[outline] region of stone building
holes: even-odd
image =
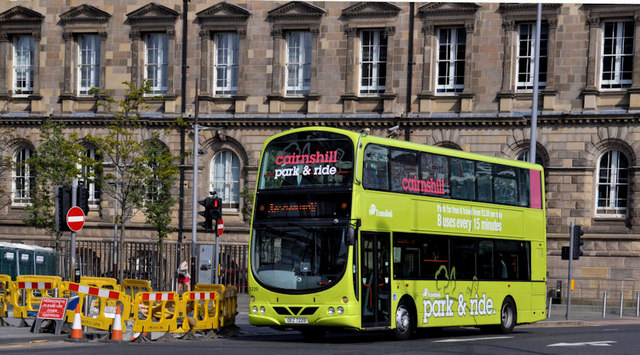
[[[0,1],[0,125],[15,129],[17,137],[0,154],[24,160],[39,145],[39,126],[47,116],[66,124],[67,133],[98,134],[105,118],[87,89],[98,86],[116,99],[124,94],[124,81],[150,80],[154,94],[161,94],[163,99],[153,99],[144,119],[148,130],[160,132],[162,140],[171,151],[193,151],[192,130],[164,132],[171,121],[180,115],[193,120],[197,94],[199,125],[209,128],[201,132],[198,177],[198,197],[215,188],[224,199],[225,242],[247,243],[249,227],[241,221],[242,190],[254,188],[260,149],[266,137],[289,128],[310,125],[336,126],[352,130],[371,129],[373,134],[388,135],[388,127],[399,126],[396,138],[514,159],[522,158],[529,149],[533,78],[533,51],[536,5],[503,3],[356,2],[316,1],[311,2],[166,0],[145,3],[133,0],[84,2],[73,0],[37,1]],[[640,273],[640,215],[634,204],[640,198],[637,157],[640,153],[640,5],[608,4],[544,3],[542,12],[540,89],[536,155],[546,170],[549,283],[566,279],[566,262],[560,259],[561,246],[568,244],[569,222],[584,226],[584,257],[574,263],[578,297],[595,298],[603,288],[637,292]],[[41,231],[23,227],[24,207],[29,201],[28,177],[24,172],[12,171],[0,177],[9,194],[0,200],[0,240],[18,240],[45,237]],[[108,240],[112,237],[113,202],[106,196],[92,195],[92,208],[80,238]],[[192,166],[187,160],[174,193],[184,195],[184,203],[173,213],[176,229],[171,240],[191,240]],[[153,233],[138,215],[130,227],[132,239],[153,239]],[[210,242],[211,234],[198,233],[198,241]]]

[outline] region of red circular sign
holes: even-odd
[[[224,228],[223,220],[221,219],[219,219],[217,223],[217,231],[219,236],[221,236],[223,234]]]
[[[67,217],[66,219],[68,227],[73,231],[77,231],[81,229],[84,225],[85,220],[85,216],[83,210],[79,207],[75,206],[69,209],[67,213]]]

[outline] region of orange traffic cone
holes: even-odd
[[[81,316],[80,309],[80,304],[78,303],[76,307],[73,324],[72,326],[71,339],[81,339],[83,338],[82,331]]]
[[[111,336],[111,340],[119,341],[123,340],[121,316],[120,305],[117,305],[116,313],[115,316],[112,328]]]

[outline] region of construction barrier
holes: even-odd
[[[121,320],[122,322],[122,329],[125,329],[124,322],[130,319],[131,309],[131,298],[123,292],[81,284],[69,282],[62,282],[60,285],[60,292],[68,292],[77,294],[79,298],[78,303],[82,311],[81,318],[82,325],[104,330],[109,330],[116,315],[116,307],[120,305],[122,312]],[[68,323],[74,319],[75,312],[68,309],[66,313]]]
[[[59,284],[61,283],[61,277],[55,276],[27,275],[17,276],[15,282],[11,283],[9,299],[13,307],[13,317],[18,318],[36,318],[42,296],[43,297],[57,297]]]
[[[80,284],[90,286],[101,288],[109,289],[120,292],[121,291],[121,287],[117,282],[116,278],[100,277],[88,277],[82,276],[80,280]]]
[[[182,308],[184,311],[184,317],[181,330],[185,332],[191,330],[214,330],[219,329],[221,325],[222,307],[221,298],[224,293],[224,287],[221,285],[209,285],[215,286],[206,291],[200,290],[196,291],[186,292],[182,295]]]
[[[133,309],[137,309],[146,310],[146,312],[134,312],[133,317],[134,321],[133,328],[133,332],[141,333],[155,331],[173,332],[178,330],[178,319],[182,318],[183,312],[181,299],[176,292],[138,292],[133,303]]]
[[[10,304],[9,291],[9,286],[11,282],[11,277],[8,275],[0,275],[0,318],[4,318],[7,317],[7,311],[9,302]]]
[[[133,331],[137,333],[154,332],[188,333],[194,330],[217,330],[234,325],[237,312],[237,287],[215,284],[197,284],[194,291],[186,292],[181,296],[174,292],[153,292],[149,282],[145,280],[125,279],[119,286],[115,279],[83,277],[79,283],[61,281],[61,277],[53,276],[25,275],[17,277],[13,283],[9,275],[0,275],[0,319],[7,316],[9,303],[13,304],[13,316],[17,318],[35,318],[42,297],[65,297],[70,299],[65,315],[65,320],[70,323],[76,318],[75,309],[79,309],[81,325],[103,330],[115,329],[120,332],[114,324],[119,317],[122,330],[126,329],[125,322],[133,320]],[[116,314],[119,305],[122,314]]]
[[[132,300],[135,300],[136,295],[140,292],[152,292],[153,290],[148,280],[124,279],[122,283],[121,290],[131,297]],[[134,307],[131,307],[132,317],[133,313],[142,312],[146,314],[147,310],[144,305],[140,304],[138,308]]]
[[[224,299],[224,303],[223,320],[221,326],[223,327],[227,327],[235,324],[235,318],[237,314],[237,287],[228,284],[225,288]]]

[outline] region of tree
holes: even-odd
[[[55,235],[56,251],[59,245],[62,232],[56,232],[55,211],[55,189],[57,185],[71,185],[73,180],[79,178],[82,172],[81,166],[90,164],[84,154],[84,147],[78,143],[77,135],[72,134],[68,140],[63,133],[65,124],[47,119],[41,128],[40,144],[28,162],[35,173],[35,182],[31,190],[31,203],[25,207],[29,217],[24,219],[24,223],[29,226],[41,229],[51,236]]]
[[[171,214],[176,201],[172,196],[171,189],[174,184],[179,171],[177,164],[179,157],[172,154],[160,140],[158,134],[154,133],[152,138],[145,141],[143,146],[145,162],[148,171],[145,185],[147,189],[144,205],[145,209],[146,220],[157,233],[157,242],[158,246],[157,261],[157,280],[164,280],[162,273],[164,269],[162,266],[162,253],[164,240],[174,229],[171,225],[172,220]]]
[[[106,93],[97,89],[92,89],[91,93],[99,99],[99,105],[114,117],[109,121],[105,136],[88,136],[87,140],[96,146],[106,164],[111,164],[111,170],[105,172],[102,186],[104,194],[111,197],[115,201],[114,221],[115,227],[119,229],[119,234],[114,241],[114,250],[118,249],[117,256],[123,256],[126,225],[131,219],[135,210],[142,205],[146,192],[146,184],[150,177],[150,171],[146,166],[143,132],[140,121],[142,113],[148,108],[146,95],[151,92],[150,83],[145,80],[141,85],[131,82],[124,82],[126,89],[124,98],[118,101],[106,95]],[[114,273],[119,271],[118,279],[123,280],[123,271],[119,267],[122,261],[114,257]]]

